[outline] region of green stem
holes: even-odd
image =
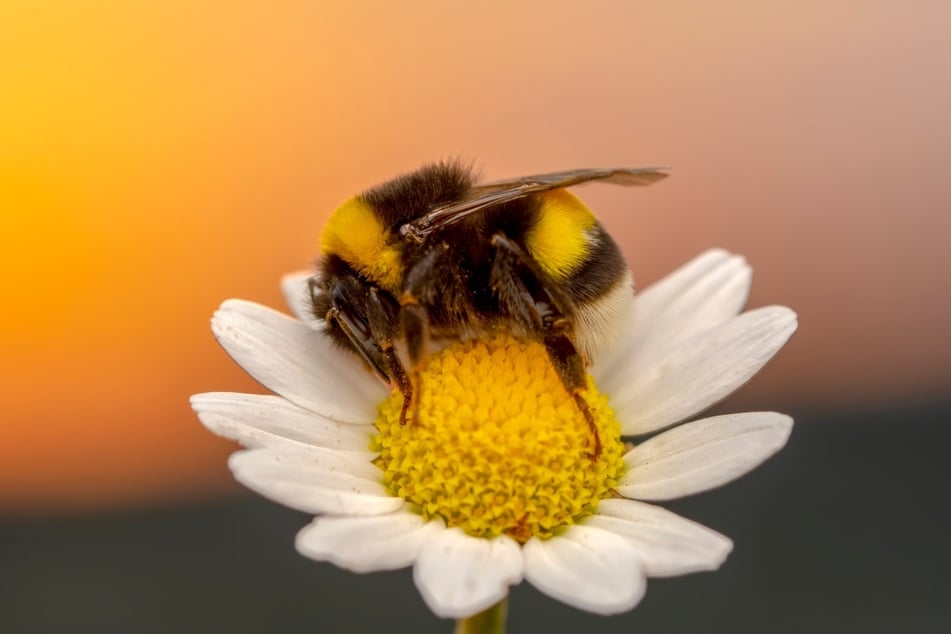
[[[505,634],[505,629],[507,613],[507,604],[508,598],[507,596],[499,602],[483,611],[465,619],[459,619],[456,623],[455,634]]]

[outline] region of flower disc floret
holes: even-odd
[[[584,397],[594,417],[603,447],[600,457],[592,458],[593,435],[578,407],[560,381],[543,346],[534,342],[522,342],[506,335],[487,340],[455,343],[432,357],[423,373],[418,422],[400,423],[403,396],[396,390],[379,407],[373,450],[380,452],[375,464],[384,472],[383,482],[388,491],[414,505],[426,519],[439,518],[473,536],[489,538],[505,534],[523,543],[533,536],[546,538],[592,514],[601,499],[615,496],[613,490],[625,471],[620,427],[605,398],[590,381]]]

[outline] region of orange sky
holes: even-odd
[[[206,433],[186,406],[189,393],[215,389],[257,390],[213,342],[207,318],[222,299],[236,295],[279,306],[278,276],[308,265],[316,253],[319,227],[337,203],[362,188],[426,161],[451,156],[474,158],[490,178],[580,166],[661,164],[673,166],[673,178],[644,192],[592,187],[580,191],[621,243],[638,279],[646,283],[710,245],[747,254],[757,272],[752,304],[785,303],[800,311],[801,329],[791,345],[735,402],[758,405],[873,404],[945,393],[951,364],[945,331],[951,311],[947,289],[951,146],[951,42],[945,34],[951,11],[942,3],[845,3],[801,3],[779,11],[762,3],[602,2],[554,11],[551,3],[423,3],[411,12],[386,3],[230,2],[8,2],[0,6],[0,261],[4,275],[0,331],[3,445],[0,449],[0,508],[99,505],[193,494],[232,486],[222,459],[232,447]]]

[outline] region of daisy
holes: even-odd
[[[664,577],[719,568],[733,547],[726,536],[651,504],[713,489],[746,473],[784,446],[793,425],[790,417],[772,412],[730,414],[685,422],[744,384],[782,347],[797,327],[795,313],[774,305],[741,313],[750,289],[752,271],[741,257],[711,249],[631,299],[623,335],[592,365],[586,399],[595,419],[604,450],[595,459],[590,452],[591,432],[551,367],[543,347],[505,337],[453,344],[433,354],[423,376],[419,423],[399,424],[401,395],[376,380],[352,354],[338,350],[309,313],[304,273],[284,278],[284,292],[297,320],[249,301],[227,300],[215,314],[211,327],[226,351],[273,395],[208,393],[192,396],[192,405],[205,427],[248,448],[233,455],[228,463],[239,481],[269,499],[318,516],[297,535],[296,547],[303,555],[360,573],[413,566],[414,581],[428,606],[440,617],[465,618],[498,604],[523,579],[555,599],[592,613],[611,614],[632,609],[644,594],[647,577]],[[625,446],[621,436],[647,438]]]

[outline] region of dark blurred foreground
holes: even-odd
[[[725,533],[735,541],[735,550],[719,572],[651,581],[645,599],[634,611],[612,618],[595,617],[550,600],[525,584],[514,590],[510,610],[510,632],[581,632],[813,632],[951,632],[951,507],[948,500],[951,482],[951,402],[849,414],[799,415],[789,447],[753,474],[720,490],[670,505],[673,510]],[[360,576],[306,560],[293,551],[293,536],[308,518],[248,494],[233,500],[196,506],[66,518],[0,518],[0,633],[50,632],[451,632],[453,626],[432,616],[419,598],[408,571]]]

